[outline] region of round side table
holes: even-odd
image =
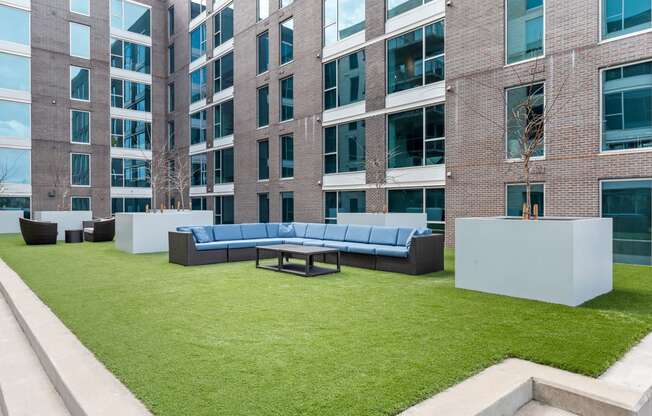
[[[65,233],[65,242],[68,243],[82,243],[83,241],[83,230],[66,230]]]

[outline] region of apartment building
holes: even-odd
[[[92,209],[95,216],[181,203],[215,212],[215,222],[292,221],[336,222],[338,212],[426,212],[430,228],[446,233],[448,244],[454,244],[454,218],[463,216],[520,215],[524,199],[523,172],[509,110],[525,97],[536,97],[544,113],[553,108],[545,129],[545,141],[532,161],[533,199],[543,216],[613,216],[617,261],[652,264],[652,0],[584,0],[556,3],[549,0],[137,0],[0,0],[0,29],[0,164],[5,166],[1,190],[0,207],[32,209]],[[165,169],[187,171],[187,188],[180,192],[155,186],[154,164],[166,157]]]

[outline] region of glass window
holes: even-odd
[[[291,76],[280,81],[280,105],[281,109],[280,114],[280,120],[281,122],[293,119],[294,115],[293,82],[293,77]]]
[[[168,112],[174,112],[175,110],[175,83],[171,83],[169,84],[168,85],[168,96],[167,94],[168,100]]]
[[[523,213],[523,206],[527,200],[526,186],[522,184],[511,184],[507,186],[507,202],[506,204],[507,216],[518,217],[522,217]],[[537,205],[539,216],[544,216],[544,184],[531,184],[530,193],[531,203],[530,212],[534,214],[534,206]]]
[[[214,152],[214,163],[215,167],[214,184],[234,183],[234,148],[228,148],[220,150]]]
[[[266,19],[269,15],[269,1],[271,0],[257,0],[257,20],[262,20]]]
[[[324,132],[324,173],[328,174],[342,172],[352,172],[365,170],[365,121],[361,120],[326,128]]]
[[[431,1],[435,0],[387,0],[387,19],[397,16]]]
[[[392,213],[427,213],[427,226],[437,232],[444,232],[445,222],[445,190],[442,188],[433,188],[431,189],[407,189],[389,190],[387,194],[388,196],[388,211]]]
[[[168,24],[168,35],[169,37],[173,35],[175,31],[175,11],[174,6],[168,8],[167,22]]]
[[[91,198],[89,197],[71,197],[71,210],[74,211],[90,211],[91,209]]]
[[[258,193],[258,223],[269,223],[270,220],[269,215],[269,194],[265,193]]]
[[[30,197],[0,197],[0,211],[22,210],[24,218],[31,219],[30,206]]]
[[[90,101],[90,69],[82,68],[74,66],[70,66],[70,83],[71,99],[86,101]]]
[[[111,120],[111,147],[147,150],[151,149],[151,122],[113,118]]]
[[[229,88],[233,86],[234,78],[233,53],[231,52],[214,61],[214,91],[215,93]]]
[[[652,180],[630,180],[626,181],[607,181],[602,183],[602,216],[613,219],[613,241],[614,261],[618,263],[625,263],[647,265],[652,265]]]
[[[90,154],[81,154],[71,153],[71,185],[76,186],[90,186]]]
[[[29,92],[31,83],[30,66],[30,59],[28,58],[16,55],[0,52],[0,89],[16,90]]]
[[[324,0],[324,43],[328,45],[355,34],[365,29],[365,1],[357,0]]]
[[[29,140],[31,137],[31,109],[30,104],[1,100],[0,101],[0,137],[24,139]]]
[[[637,149],[652,147],[652,61],[604,70],[602,76],[603,114],[602,151]]]
[[[258,180],[265,180],[269,179],[269,140],[262,140],[258,142]]]
[[[90,0],[70,0],[70,11],[76,13],[88,16],[90,15]]]
[[[0,5],[0,21],[4,23],[0,27],[0,41],[9,42],[24,45],[30,45],[30,13],[27,11],[3,5]]]
[[[207,69],[205,66],[193,71],[190,75],[190,100],[191,104],[202,100],[206,98],[207,89],[206,80],[207,73]]]
[[[286,135],[280,137],[281,147],[281,178],[290,178],[294,176],[294,158],[293,139],[293,135]]]
[[[610,38],[640,31],[652,28],[652,1],[648,0],[602,0],[602,34],[603,38]]]
[[[257,113],[258,117],[257,124],[258,127],[264,127],[269,125],[269,86],[265,86],[261,87],[257,90]]]
[[[268,71],[269,65],[269,34],[267,30],[257,36],[257,75]]]
[[[214,48],[233,38],[234,32],[234,9],[233,2],[224,8],[217,14],[213,17],[214,27]]]
[[[214,139],[219,139],[234,135],[234,110],[233,99],[222,103],[214,107]]]
[[[118,187],[141,188],[146,188],[150,187],[150,162],[146,160],[136,159],[127,159],[113,158],[111,166],[112,168],[112,187]]]
[[[207,153],[191,155],[191,186],[207,186]]]
[[[191,210],[196,210],[194,211],[202,210],[206,210],[207,208],[207,198],[205,197],[193,197],[195,198],[191,198]]]
[[[69,23],[70,39],[70,55],[76,57],[87,59],[90,59],[90,27],[88,26],[71,22]]]
[[[294,199],[293,192],[281,192],[281,208],[282,213],[281,217],[281,221],[285,223],[294,222]]]
[[[198,59],[206,54],[206,27],[205,23],[200,25],[196,28],[190,33],[190,63]]]
[[[510,64],[544,55],[544,0],[506,0],[507,14],[507,31],[506,36],[507,48],[507,64]]]
[[[132,1],[122,0],[111,0],[111,27],[116,29],[123,30],[146,36],[150,36],[151,28],[150,8],[144,5],[136,3]]]
[[[543,121],[544,111],[545,89],[543,84],[536,84],[532,85],[508,89],[506,92],[507,107],[507,130],[506,135],[507,159],[521,159],[526,146],[541,141],[534,154],[535,157],[540,157],[544,155],[545,151],[545,146],[543,142],[543,131],[540,131],[539,124]],[[524,132],[529,131],[529,137],[525,137]]]
[[[394,168],[443,164],[445,157],[445,127],[444,104],[388,115],[388,168]]]
[[[234,209],[234,196],[216,196],[214,202],[215,224],[235,224]]]
[[[387,44],[388,56],[387,60],[388,70],[388,78],[387,82],[388,94],[426,85],[444,80],[445,70],[444,44],[445,34],[445,24],[443,19],[430,25],[399,36],[389,40]]]
[[[126,212],[146,212],[147,208],[151,205],[151,198],[112,198],[112,214]]]
[[[293,0],[280,0],[280,3],[279,7],[282,8],[287,6],[293,3]]]
[[[366,212],[366,195],[365,191],[347,191],[345,192],[325,192],[325,222],[331,224],[337,224],[337,213],[362,213]]]
[[[0,148],[0,172],[3,178],[3,183],[16,184],[31,184],[31,170],[30,159],[31,154],[30,150],[5,148]]]
[[[133,81],[117,79],[111,78],[111,106],[117,108],[121,108],[129,110],[149,112],[151,111],[151,86],[148,84],[144,84]]]
[[[151,73],[150,53],[150,48],[147,46],[112,38],[111,41],[111,67],[142,73],[149,74]],[[171,66],[175,65],[172,61]],[[173,49],[173,46],[169,47]]]
[[[191,145],[202,143],[206,142],[206,130],[207,128],[206,115],[207,117],[206,110],[201,111],[197,112],[190,115],[190,133]]]
[[[175,148],[175,121],[171,120],[167,122],[167,138],[168,136],[167,142],[168,150],[171,150]]]
[[[365,99],[365,51],[361,50],[328,63],[324,67],[324,106],[325,110],[361,101]]]
[[[425,211],[427,215],[427,221],[428,227],[443,234],[445,226],[445,189],[441,188],[437,188],[433,189],[425,189]]]
[[[174,44],[168,47],[168,73],[170,74],[174,73],[176,69],[175,60],[175,49]]]
[[[75,143],[79,143],[86,144],[90,143],[90,113],[86,111],[72,110],[71,113],[71,142]]]
[[[388,211],[391,213],[424,213],[423,189],[411,189],[407,190],[388,190]]]
[[[291,18],[284,21],[280,24],[280,66],[293,60],[294,26],[294,20]]]
[[[189,0],[190,2],[190,18],[191,20],[197,17],[206,10],[206,0]]]

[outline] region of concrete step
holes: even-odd
[[[543,404],[537,401],[531,401],[516,412],[514,416],[577,416],[576,414],[572,413],[556,408]]]
[[[50,381],[35,353],[15,318],[4,298],[0,293],[0,416],[34,416],[38,415],[57,416],[70,416],[61,398]]]

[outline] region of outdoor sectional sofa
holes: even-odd
[[[293,223],[285,224],[272,223],[268,224],[251,224],[179,227],[176,232],[169,232],[169,262],[189,266],[249,260],[255,259],[257,246],[289,244],[320,246],[339,249],[341,256],[341,264],[350,266],[415,275],[440,271],[444,269],[444,235],[434,234],[428,229],[422,229],[376,226]],[[327,256],[321,260],[330,263],[335,263],[335,256]]]

